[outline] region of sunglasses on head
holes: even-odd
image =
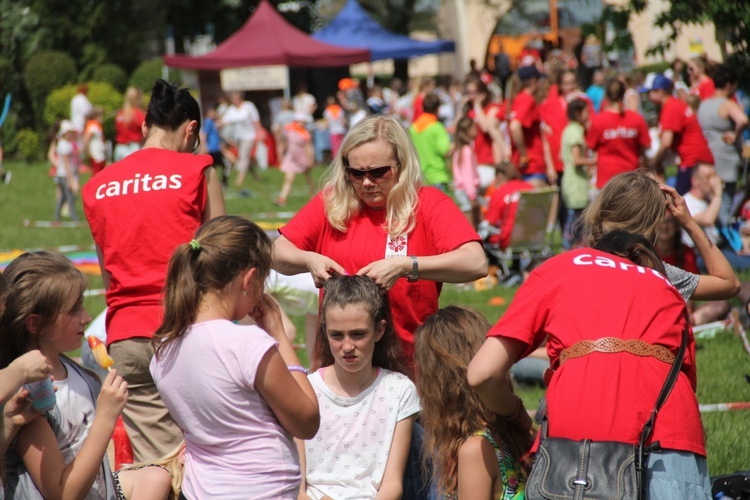
[[[361,170],[352,168],[347,166],[345,170],[352,181],[361,182],[366,178],[367,178],[374,182],[377,179],[381,179],[392,170],[393,167],[387,166],[379,167],[367,170]]]

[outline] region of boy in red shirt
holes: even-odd
[[[713,165],[714,159],[697,119],[691,108],[684,102],[671,96],[673,85],[671,80],[660,73],[654,80],[652,86],[648,90],[648,96],[651,101],[661,107],[659,123],[660,131],[660,146],[652,161],[652,168],[658,171],[663,169],[662,160],[668,149],[673,149],[680,157],[679,170],[675,187],[679,194],[683,195],[691,189],[692,168],[701,163]]]

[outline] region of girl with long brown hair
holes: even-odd
[[[317,400],[291,344],[284,333],[278,305],[264,291],[264,282],[270,270],[272,245],[266,233],[252,222],[237,216],[221,216],[210,221],[199,229],[194,239],[177,247],[169,264],[164,300],[164,319],[153,339],[155,353],[149,370],[169,411],[183,433],[186,446],[185,471],[181,496],[192,499],[214,497],[237,499],[252,497],[296,499],[300,479],[299,462],[292,437],[311,438],[318,429],[319,419]],[[251,326],[234,323],[249,314],[257,324]]]
[[[530,422],[510,421],[499,416],[483,403],[467,382],[467,367],[472,358],[480,348],[491,325],[477,312],[458,306],[448,306],[429,317],[417,331],[415,358],[418,375],[417,384],[423,409],[421,419],[425,434],[424,448],[429,451],[434,476],[440,492],[449,498],[504,499],[522,498],[529,464],[525,456],[532,444]]]
[[[321,423],[318,434],[305,442],[297,441],[301,456],[305,457],[302,468],[308,472],[300,490],[300,498],[401,498],[403,491],[403,479],[409,453],[414,419],[420,408],[416,388],[405,374],[402,352],[393,326],[387,296],[370,277],[359,275],[335,275],[327,280],[321,308],[321,320],[315,348],[315,366],[320,368],[308,376],[320,403]]]

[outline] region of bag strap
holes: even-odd
[[[690,326],[690,320],[686,311],[685,316],[685,326],[682,337],[681,344],[674,361],[663,386],[660,392],[653,410],[649,419],[643,427],[637,448],[635,465],[638,494],[638,500],[646,498],[646,483],[644,479],[645,465],[647,454],[645,447],[645,442],[652,433],[657,415],[660,410],[668,398],[675,384],[681,370],[688,341],[688,334]],[[658,447],[658,443],[652,443],[651,451],[655,451]]]

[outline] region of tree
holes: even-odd
[[[655,22],[656,27],[666,28],[668,32],[667,37],[649,49],[649,53],[663,54],[671,45],[679,34],[683,25],[713,23],[715,27],[716,39],[719,45],[724,60],[737,67],[741,77],[740,84],[746,89],[750,88],[750,82],[747,77],[750,76],[750,2],[743,0],[670,0],[667,8],[659,14]],[[646,9],[649,0],[631,0],[627,8],[630,12],[639,13]]]

